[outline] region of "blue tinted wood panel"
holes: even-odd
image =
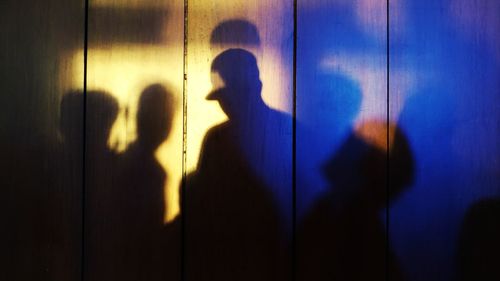
[[[386,280],[388,272],[397,281],[402,274],[399,263],[388,246],[384,223],[385,209],[389,199],[387,191],[387,162],[389,137],[397,140],[405,157],[409,154],[404,135],[399,131],[397,124],[387,123],[387,88],[386,1],[314,1],[298,1],[297,44],[297,170],[296,174],[297,184],[297,259],[296,272],[298,280]]]
[[[292,212],[292,68],[292,37],[293,31],[292,0],[276,0],[256,3],[245,1],[215,1],[189,0],[188,4],[187,73],[186,95],[187,99],[186,185],[183,200],[185,227],[185,275],[187,280],[286,280],[289,276],[290,261],[287,251],[291,238]]]
[[[498,12],[500,7],[497,1],[391,1],[390,22],[390,76],[391,80],[390,97],[391,117],[396,120],[408,135],[415,158],[415,181],[391,209],[390,237],[410,280],[491,280],[498,278],[498,268],[486,266],[499,261],[498,253],[493,255],[490,249],[498,249],[498,240],[490,237],[498,232],[499,226],[488,217],[498,215],[497,202],[500,190],[499,155],[499,66]]]

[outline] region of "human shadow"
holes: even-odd
[[[258,30],[256,26],[250,22],[246,20],[242,19],[230,19],[222,22],[215,27],[211,34],[210,41],[211,46],[220,45],[237,45],[256,46],[260,46],[261,42]]]
[[[165,209],[164,196],[164,186],[167,176],[164,170],[156,158],[155,153],[159,147],[167,138],[172,125],[173,111],[173,96],[165,87],[159,84],[154,84],[147,87],[142,91],[139,101],[136,120],[137,126],[137,138],[121,156],[121,176],[118,194],[121,226],[120,231],[122,236],[121,257],[123,262],[121,280],[163,280],[166,273],[164,269],[168,264],[164,265],[166,254],[170,254],[169,249],[165,249],[166,234],[163,230],[163,221]]]
[[[60,223],[59,234],[60,248],[64,249],[60,255],[56,249],[54,255],[58,268],[55,270],[57,279],[62,279],[73,280],[80,270],[79,265],[75,263],[73,259],[67,257],[82,257],[81,246],[75,243],[75,238],[84,239],[81,234],[82,230],[80,223],[75,223],[82,221],[83,200],[82,199],[83,186],[84,134],[84,103],[85,95],[80,91],[64,93],[60,105],[59,134],[58,147],[53,165],[52,170],[58,173],[53,176],[55,185],[58,191],[58,202],[65,207],[60,208],[60,216],[64,218],[62,223]],[[72,272],[73,277],[66,275],[61,275],[65,272]],[[95,95],[106,94],[92,92],[92,100]]]
[[[274,205],[272,194],[269,189],[252,166],[256,160],[253,154],[265,153],[264,140],[271,124],[280,120],[283,116],[265,105],[261,98],[262,85],[255,57],[248,51],[241,49],[228,49],[214,59],[211,66],[214,89],[207,97],[208,100],[216,100],[229,119],[225,122],[210,129],[204,139],[197,169],[187,177],[182,198],[184,224],[185,274],[186,280],[281,280],[285,275],[283,264],[286,260],[284,254],[283,236],[278,213]]]
[[[284,114],[270,108],[260,101],[259,107],[250,109],[253,119],[260,119],[261,127],[265,132],[255,132],[255,128],[244,127],[247,143],[241,145],[249,166],[271,192],[279,214],[283,222],[283,226],[288,235],[287,240],[291,240],[292,224],[292,194],[291,190],[292,180],[292,119],[288,114]],[[235,18],[220,22],[212,31],[210,37],[210,48],[213,54],[217,55],[230,48],[240,48],[250,52],[253,56],[264,58],[262,43],[257,26],[253,23],[245,19]],[[212,82],[216,88],[225,83],[219,74],[212,73]],[[261,91],[257,96],[262,102],[264,94],[276,98],[283,97],[283,93],[275,92],[271,94]],[[277,61],[287,61],[284,57]],[[291,101],[291,98],[285,97],[285,100]],[[230,65],[223,68],[231,69]],[[263,113],[263,116],[259,116],[258,112]]]
[[[323,167],[324,174],[331,184],[331,190],[317,201],[298,227],[297,266],[297,280],[404,280],[397,261],[388,244],[388,239],[380,213],[398,197],[412,181],[413,173],[413,157],[404,133],[394,125],[376,121],[367,121],[352,132],[346,140]],[[388,129],[393,138],[388,154],[386,148],[386,135]]]
[[[137,117],[137,138],[123,154],[117,154],[108,147],[109,134],[118,112],[118,102],[107,93],[98,91],[88,91],[86,95],[80,92],[69,93],[64,95],[61,105],[61,114],[60,129],[62,138],[61,153],[62,172],[70,174],[74,182],[61,182],[65,189],[81,190],[82,184],[83,159],[85,163],[84,237],[85,271],[91,280],[165,280],[175,271],[171,262],[179,258],[179,253],[166,249],[171,233],[165,230],[163,218],[165,208],[163,191],[166,175],[155,155],[156,150],[167,138],[172,125],[173,111],[172,112],[173,97],[167,89],[158,83],[145,88],[140,96]],[[72,217],[76,221],[82,218]]]
[[[110,280],[115,278],[115,273],[119,267],[119,219],[119,212],[117,196],[118,192],[117,185],[119,174],[119,159],[117,154],[108,147],[108,140],[112,126],[118,115],[118,102],[108,93],[100,91],[87,91],[84,97],[85,101],[84,114],[85,121],[84,126],[85,131],[83,148],[85,153],[84,159],[85,165],[84,171],[83,216],[84,235],[82,238],[85,244],[84,255],[85,270],[91,280]],[[78,132],[71,130],[71,136],[68,140],[69,149],[78,144]],[[72,117],[69,121],[78,119]]]
[[[83,229],[83,236],[77,235],[67,237],[80,237],[84,242],[83,257],[86,267],[82,269],[87,273],[92,280],[109,280],[114,278],[119,264],[119,207],[117,197],[117,181],[119,174],[119,162],[118,155],[109,148],[107,143],[112,126],[118,114],[118,103],[108,92],[90,90],[85,93],[78,91],[68,93],[64,95],[61,104],[60,130],[61,136],[60,165],[59,170],[64,174],[72,175],[66,180],[59,182],[60,187],[70,194],[78,194],[80,212],[73,211],[68,213],[73,214],[73,228]],[[82,250],[72,241],[67,246],[71,248],[78,247],[78,249],[72,249],[75,255]],[[75,228],[75,221],[80,221],[84,217],[83,226]],[[76,229],[67,229],[66,233],[74,233]],[[60,201],[69,202],[75,201],[67,198]]]
[[[78,3],[59,0],[42,3],[34,1],[2,1],[0,5],[2,42],[10,42],[1,46],[2,60],[0,71],[3,76],[0,99],[3,107],[0,119],[0,143],[1,196],[3,200],[0,219],[2,223],[0,266],[0,280],[80,280],[82,273],[81,248],[96,244],[82,235],[82,202],[86,199],[86,219],[91,219],[90,213],[101,207],[94,206],[97,183],[108,181],[94,174],[94,166],[109,167],[114,161],[103,163],[94,160],[101,158],[116,158],[104,151],[107,156],[90,157],[90,152],[104,152],[93,148],[89,141],[86,156],[92,158],[85,167],[89,172],[84,181],[83,168],[84,96],[81,92],[64,94],[60,90],[79,83],[71,83],[71,77],[82,69],[83,65],[79,59],[74,60],[70,54],[81,52],[83,36],[80,26],[83,21],[82,6]],[[106,44],[158,44],[172,43],[164,35],[165,20],[170,18],[170,11],[158,7],[142,9],[137,5],[122,5],[112,8],[107,5],[90,5],[88,12],[92,15],[87,28],[94,36],[89,36],[89,46],[97,47],[98,42]],[[57,122],[63,122],[73,127],[75,135],[65,135],[58,127]],[[59,121],[58,112],[61,107],[70,108]],[[96,226],[86,222],[85,231],[94,232]],[[82,196],[82,182],[87,181],[87,196]],[[87,123],[89,133],[86,137],[94,138],[90,132],[94,127]],[[106,123],[108,116],[98,116]],[[87,114],[94,114],[92,108],[88,108]],[[40,8],[46,5],[54,7],[49,9]],[[83,253],[89,256],[93,250]],[[89,90],[88,98],[93,99]],[[61,97],[65,104],[60,104]],[[105,265],[115,262],[110,260]]]
[[[470,207],[466,214],[462,227],[459,241],[457,262],[458,274],[457,280],[463,281],[476,280],[482,280],[487,281],[500,280],[500,199],[487,199],[479,201]]]

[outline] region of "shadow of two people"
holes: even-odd
[[[286,279],[290,273],[289,246],[270,186],[262,181],[262,176],[251,167],[255,159],[252,154],[262,151],[262,140],[269,131],[262,128],[279,129],[268,125],[275,119],[286,118],[263,103],[261,96],[262,85],[255,57],[250,52],[240,49],[227,49],[214,59],[212,66],[216,89],[209,94],[207,100],[217,100],[230,120],[211,129],[206,135],[196,172],[187,178],[183,199],[183,215],[185,222],[186,268],[187,280],[273,280]],[[298,229],[297,262],[299,280],[388,280],[404,280],[403,274],[388,244],[383,222],[380,218],[380,212],[399,196],[413,181],[413,157],[408,141],[396,124],[368,120],[355,130],[325,165],[324,173],[333,186],[332,191],[315,204]],[[386,136],[390,136],[390,143],[384,143]]]
[[[125,280],[160,280],[162,275],[161,258],[165,251],[163,218],[164,212],[163,192],[166,174],[156,159],[154,154],[160,144],[166,140],[172,123],[172,94],[158,83],[145,88],[140,96],[137,117],[137,138],[124,153],[118,154],[108,147],[108,138],[119,109],[118,103],[110,94],[101,91],[73,92],[64,95],[61,104],[60,130],[62,137],[62,154],[66,174],[76,175],[84,173],[84,187],[85,261],[89,268],[88,273],[93,280],[112,280],[121,277]],[[75,176],[71,187],[65,186],[66,190],[82,190],[82,177]]]

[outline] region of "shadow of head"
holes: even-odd
[[[213,30],[211,34],[210,43],[212,46],[217,45],[222,45],[220,46],[229,45],[260,46],[260,37],[256,26],[250,22],[245,20],[239,19],[233,19],[231,20],[223,21]]]
[[[360,126],[348,138],[331,159],[324,167],[323,172],[335,188],[340,190],[341,194],[346,194],[355,198],[361,199],[373,206],[382,207],[394,200],[412,183],[414,170],[413,156],[408,142],[403,132],[394,124],[387,125],[380,121],[367,121]],[[387,139],[388,135],[390,142],[387,148]]]
[[[145,88],[142,92],[139,100],[137,116],[137,139],[140,144],[145,147],[153,150],[157,148],[162,142],[166,140],[171,129],[173,114],[172,110],[173,102],[173,96],[165,87],[159,84],[154,84]]]
[[[81,91],[74,91],[64,95],[61,104],[60,131],[65,142],[69,144],[81,143],[83,139],[84,125],[85,127],[85,135],[87,144],[91,147],[95,146],[106,147],[110,131],[118,113],[118,102],[110,95],[103,91],[87,91],[86,95]],[[83,120],[84,115],[86,119],[84,124]]]
[[[207,100],[217,100],[223,111],[227,114],[230,119],[234,117],[242,116],[246,116],[249,110],[263,104],[261,96],[262,82],[260,81],[259,72],[256,59],[252,53],[242,49],[228,49],[217,56],[212,63],[211,67],[212,79],[212,83],[215,89],[207,96]]]

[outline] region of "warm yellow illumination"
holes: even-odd
[[[105,90],[114,96],[120,104],[120,112],[112,128],[109,143],[110,148],[122,153],[136,138],[136,126],[135,122],[139,95],[144,88],[151,84],[160,83],[166,86],[175,97],[173,124],[171,131],[167,140],[161,145],[156,154],[157,158],[167,173],[167,180],[165,184],[166,220],[172,220],[179,212],[179,187],[182,175],[181,165],[182,157],[182,71],[172,66],[179,65],[179,59],[170,55],[176,49],[165,47],[157,47],[132,46],[128,47],[115,47],[108,49],[89,49],[87,63],[87,88]],[[81,67],[75,67],[73,77],[78,81],[83,75]],[[82,50],[73,55],[75,60],[82,59]]]
[[[254,53],[258,61],[263,88],[262,99],[271,107],[284,112],[291,112],[292,100],[291,75],[292,47],[290,39],[293,31],[292,11],[290,2],[278,0],[268,2],[264,5],[238,0],[227,2],[200,1],[196,0],[190,3],[189,17],[190,26],[188,42],[186,98],[187,102],[186,156],[186,173],[195,171],[205,133],[211,128],[227,119],[216,101],[209,101],[205,98],[212,88],[210,68],[211,60],[226,48],[242,47]],[[157,151],[156,156],[166,171],[168,180],[165,184],[166,222],[170,221],[179,214],[179,191],[182,175],[183,131],[183,24],[184,1],[161,2],[149,0],[142,1],[128,0],[118,2],[110,0],[97,0],[90,3],[93,9],[164,9],[167,14],[160,43],[141,42],[133,44],[121,42],[112,43],[112,38],[98,46],[91,45],[88,50],[87,89],[107,90],[117,99],[120,105],[119,115],[112,129],[108,146],[118,152],[123,152],[136,138],[135,120],[139,95],[146,86],[155,83],[164,84],[171,90],[176,99],[173,127],[169,137]],[[209,40],[212,30],[223,21],[236,18],[247,20],[257,27],[261,42],[260,46],[211,45]],[[80,85],[84,70],[77,62],[72,74],[74,85]],[[76,50],[73,55],[73,61],[82,62],[83,50]],[[213,13],[214,9],[225,13]]]
[[[182,71],[179,75],[179,69],[173,68],[169,65],[179,65],[178,59],[170,56],[172,50],[167,47],[154,47],[138,46],[118,47],[107,49],[88,49],[87,88],[105,90],[114,96],[120,104],[120,112],[113,126],[108,144],[110,148],[122,153],[136,138],[136,126],[135,122],[138,98],[142,90],[147,86],[154,83],[161,83],[167,86],[175,96],[176,104],[172,130],[167,141],[157,150],[157,158],[167,173],[168,179],[165,185],[166,221],[172,220],[179,212],[179,189],[182,177],[182,94]],[[187,172],[193,171],[196,167],[204,136],[209,129],[227,119],[216,101],[209,101],[205,98],[212,88],[210,68],[210,61],[205,61],[198,63],[193,63],[189,65],[187,97],[188,97]],[[263,82],[263,98],[268,105],[279,110],[286,111],[288,97],[283,94],[288,89],[282,89],[281,83],[275,83],[276,72],[282,64],[278,58],[268,58],[266,65],[261,67],[261,78]],[[81,66],[73,69],[75,83],[80,80],[83,75]],[[74,54],[74,60],[81,60],[82,50]],[[211,52],[207,48],[207,57],[212,57]]]
[[[203,138],[208,129],[217,123],[223,122],[226,118],[216,101],[208,101],[204,99],[211,89],[210,78],[210,63],[220,53],[228,48],[243,48],[253,53],[257,60],[260,72],[260,77],[263,84],[262,97],[265,103],[271,107],[284,112],[291,112],[293,96],[292,85],[292,58],[293,12],[292,2],[283,0],[274,0],[257,2],[244,0],[220,1],[193,0],[188,7],[188,44],[187,71],[188,77],[187,94],[188,100],[187,125],[187,157],[186,161],[188,171],[195,170]],[[243,20],[256,27],[260,41],[260,45],[248,45],[231,42],[215,44],[210,43],[211,34],[218,25],[227,21],[236,19]],[[223,35],[228,41],[240,35],[227,31]]]
[[[217,101],[212,101],[206,100],[206,97],[212,89],[212,76],[210,70],[210,61],[219,53],[215,53],[207,47],[206,52],[199,55],[208,58],[202,63],[193,60],[188,66],[188,84],[187,91],[188,101],[187,162],[187,168],[188,172],[195,171],[204,136],[209,129],[215,125],[225,121],[227,118],[218,105]],[[264,101],[269,107],[285,112],[290,112],[290,103],[292,96],[291,88],[283,88],[283,81],[278,80],[289,81],[285,74],[281,77],[278,76],[280,72],[284,73],[284,67],[279,57],[272,49],[264,50],[275,57],[266,57],[266,63],[262,58],[257,57],[260,70],[260,75],[263,85],[262,97]]]

